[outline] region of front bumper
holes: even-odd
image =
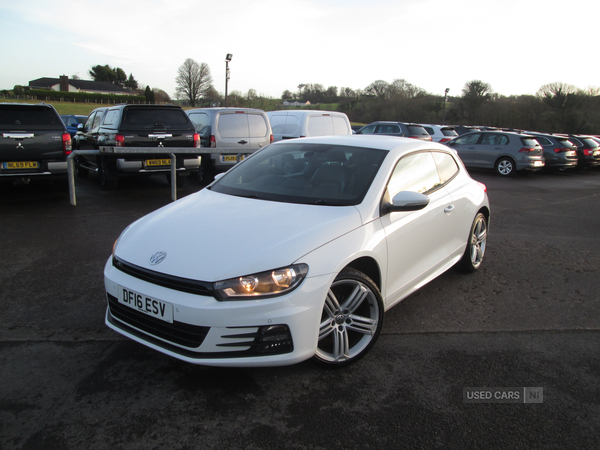
[[[298,288],[284,296],[260,300],[218,301],[213,297],[183,292],[156,285],[129,275],[115,268],[110,257],[105,267],[105,286],[108,304],[105,322],[107,326],[121,334],[158,351],[189,363],[205,365],[238,367],[277,366],[294,364],[312,357],[316,350],[319,326],[324,300],[332,279],[327,276],[306,278]],[[173,305],[173,323],[161,321],[117,302],[119,285]]]

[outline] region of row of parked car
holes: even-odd
[[[600,137],[568,134],[553,134],[519,130],[504,130],[488,127],[451,126],[380,121],[365,126],[355,131],[358,134],[377,134],[401,136],[442,143],[456,150],[466,167],[494,169],[501,176],[508,176],[520,171],[525,172],[544,168],[549,169],[565,170],[578,168],[595,167],[600,165]]]
[[[516,172],[552,168],[561,170],[600,165],[600,142],[595,137],[551,134],[472,127],[381,121],[353,128],[344,112],[305,110],[264,111],[250,108],[198,108],[187,110],[171,105],[118,105],[94,109],[88,117],[62,116],[72,136],[74,150],[95,150],[101,146],[186,148],[177,159],[178,185],[182,185],[191,173],[204,182],[210,181],[216,173],[226,171],[240,159],[277,140],[314,136],[353,134],[389,135],[442,143],[456,150],[466,167],[495,169],[502,176],[512,175]],[[106,190],[116,188],[120,174],[145,174],[166,173],[170,181],[170,150],[164,154],[126,154],[78,155],[76,159],[76,173],[85,178],[90,171],[97,172],[101,187]],[[194,152],[190,148],[216,148],[215,153]]]
[[[171,105],[117,105],[110,107],[97,108],[78,126],[73,138],[73,150],[98,150],[101,146],[118,147],[146,147],[187,148],[177,160],[178,185],[182,185],[189,174],[196,174],[201,181],[209,181],[216,173],[226,171],[242,158],[277,140],[313,136],[353,133],[347,116],[343,113],[322,111],[274,111],[267,113],[259,109],[245,108],[199,108],[187,110]],[[116,189],[120,174],[151,174],[165,172],[170,181],[170,153],[179,154],[170,150],[164,154],[131,153],[92,155],[80,154],[75,159],[76,174],[84,178],[92,171],[97,172],[101,187],[106,190]],[[215,153],[195,153],[190,148],[216,148]]]

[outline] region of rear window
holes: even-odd
[[[124,108],[121,129],[149,129],[158,128],[177,129],[186,128],[189,123],[187,116],[184,111],[180,109],[160,108]]]
[[[0,126],[12,130],[33,129],[48,130],[46,129],[60,130],[64,130],[64,125],[61,118],[56,113],[53,109],[47,107],[41,106],[13,105],[0,105]]]
[[[589,138],[583,138],[579,140],[581,140],[586,148],[592,148],[594,149],[599,147],[598,143],[595,141]]]
[[[344,118],[340,117],[333,116],[332,118],[333,126],[333,131],[335,135],[351,134],[351,130],[349,127],[348,123]]]
[[[429,133],[421,126],[410,125],[409,124],[408,129],[411,134],[411,135],[422,136],[429,136]]]
[[[444,136],[449,136],[454,137],[458,136],[458,133],[452,128],[442,128],[441,130]]]
[[[248,122],[250,133],[250,138],[257,138],[266,137],[268,132],[268,127],[264,116],[259,114],[248,114]]]
[[[233,113],[229,114],[222,114],[219,116],[217,126],[219,135],[224,138],[249,138],[248,119],[248,115],[244,113]]]
[[[524,146],[527,147],[534,147],[540,144],[535,140],[537,139],[533,138],[521,137],[521,140]]]
[[[574,144],[569,140],[565,138],[557,138],[557,141],[564,147],[570,148],[574,146]],[[539,139],[538,140],[539,142]]]
[[[309,117],[307,128],[307,136],[317,136],[334,135],[332,117],[328,115],[326,116],[317,116]]]

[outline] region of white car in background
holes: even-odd
[[[470,273],[480,268],[486,249],[490,210],[485,186],[471,179],[455,152],[443,145],[408,138],[347,135],[280,141],[260,150],[230,170],[206,188],[158,210],[131,224],[120,236],[104,269],[107,302],[106,324],[114,330],[153,349],[191,363],[216,366],[268,366],[294,364],[311,358],[330,367],[344,366],[359,359],[372,347],[381,331],[385,311],[456,264]]]
[[[270,111],[266,113],[268,117],[273,131],[274,141],[306,137],[311,137],[335,135],[352,135],[352,130],[350,122],[345,113],[334,111],[312,110],[279,110],[277,111]]]
[[[459,136],[459,135],[452,126],[424,124],[421,124],[429,134],[434,142],[444,143],[449,141],[454,138]]]

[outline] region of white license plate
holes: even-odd
[[[568,151],[567,154],[567,156],[576,156],[576,151]]]
[[[538,167],[543,166],[544,163],[541,161],[535,161],[534,163],[534,167]]]
[[[133,309],[166,322],[173,323],[173,305],[169,303],[156,299],[147,296],[118,285],[119,292],[118,297],[118,302]]]

